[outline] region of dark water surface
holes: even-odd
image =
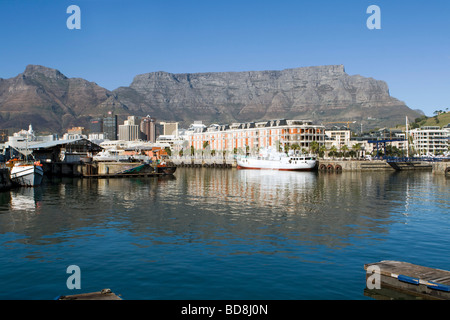
[[[0,299],[52,299],[57,296],[111,289],[126,299],[347,299],[351,300],[372,299],[364,295],[365,281],[364,264],[384,260],[399,260],[432,267],[450,270],[450,179],[427,172],[318,174],[314,173],[253,171],[229,169],[179,168],[173,178],[134,178],[89,180],[75,178],[47,179],[37,188],[21,188],[0,194]],[[70,274],[66,273],[68,265],[78,265],[81,271],[81,289],[68,290],[66,281]]]

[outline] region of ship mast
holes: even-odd
[[[408,119],[406,115],[406,144],[407,158],[409,158],[409,138],[408,123]]]

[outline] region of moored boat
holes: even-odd
[[[42,165],[38,162],[15,162],[11,168],[10,175],[12,182],[19,185],[24,186],[36,186],[41,184],[44,174]]]
[[[281,152],[276,152],[271,149],[265,149],[256,156],[246,156],[237,158],[237,169],[249,169],[272,170],[301,171],[313,170],[316,166],[317,160],[314,155],[295,154],[292,153],[288,155]]]

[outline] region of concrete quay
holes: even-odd
[[[433,174],[440,175],[444,175],[448,177],[450,177],[450,161],[446,161],[448,162],[436,162],[432,164],[432,170]]]
[[[231,168],[236,167],[236,160],[232,158],[215,158],[201,159],[179,158],[173,158],[169,160],[176,166],[179,167],[204,167],[227,168]]]
[[[361,160],[343,160],[323,159],[319,159],[318,162],[317,169],[321,172],[337,172],[337,173],[345,171],[395,171],[395,169],[384,160],[373,160],[369,161]]]
[[[8,168],[0,168],[0,191],[3,191],[11,189],[14,186],[10,178],[10,172]]]

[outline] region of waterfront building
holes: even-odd
[[[153,118],[148,115],[147,116],[141,119],[140,125],[140,129],[143,134],[144,141],[145,140],[154,143],[156,142],[156,119]]]
[[[449,140],[449,131],[448,131],[437,126],[424,126],[426,127],[417,128],[410,131],[412,137],[412,141],[413,147],[416,153],[420,155],[430,155],[428,154],[437,155],[442,154],[448,150]]]
[[[349,129],[328,129],[326,130],[325,131],[326,138],[325,145],[327,149],[329,149],[333,146],[335,146],[338,151],[341,151],[343,146],[346,145],[344,146],[350,147],[351,134],[351,130]]]
[[[123,125],[119,125],[119,140],[131,141],[138,140],[139,140],[140,136],[140,134],[139,125],[135,124],[137,123],[137,117],[133,116],[128,116],[127,120],[125,120]]]
[[[200,125],[186,131],[185,138],[188,142],[185,147],[192,147],[196,150],[201,150],[209,147],[210,150],[235,152],[238,150],[248,153],[254,152],[262,148],[272,147],[284,149],[293,147],[295,145],[299,150],[304,149],[308,151],[314,141],[320,146],[324,145],[325,141],[325,128],[321,125],[314,125],[310,120],[293,120],[279,119],[266,121],[241,123],[234,123],[230,125],[226,125],[212,124],[208,127]]]
[[[178,136],[178,122],[160,122],[160,123],[163,127],[163,135],[166,136],[174,136],[176,139]]]
[[[70,129],[68,129],[67,133],[64,134],[63,137],[64,140],[86,139],[87,135],[86,136],[84,127],[73,127]]]
[[[103,118],[103,128],[104,138],[110,140],[117,140],[118,126],[117,115],[113,115],[112,112],[108,112],[107,116]]]

